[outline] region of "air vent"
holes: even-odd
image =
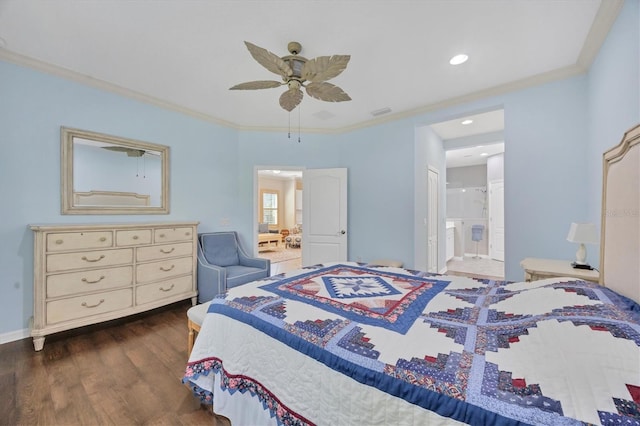
[[[387,107],[377,110],[371,112],[371,115],[375,116],[379,116],[390,113],[392,111],[391,108]]]

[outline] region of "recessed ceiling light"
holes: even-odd
[[[488,156],[489,154],[485,152],[486,153],[482,153],[479,155],[484,156]]]
[[[484,146],[483,145],[477,145],[476,148],[480,148]]]
[[[472,121],[474,120],[468,119],[465,120],[460,123],[463,125],[468,125],[474,122]]]
[[[458,54],[450,59],[449,63],[452,65],[458,65],[463,63],[467,61],[468,60],[468,56],[464,54]]]
[[[279,174],[282,172],[279,170],[273,170],[273,173],[275,174]]]

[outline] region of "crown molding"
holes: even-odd
[[[211,116],[192,109],[123,87],[106,81],[95,78],[55,65],[16,53],[9,50],[0,48],[0,59],[22,66],[28,67],[42,72],[72,81],[95,88],[116,94],[165,109],[177,112],[199,119],[217,124],[223,126],[234,128],[238,126],[234,123]]]
[[[590,67],[598,53],[608,34],[619,14],[624,4],[624,0],[601,0],[600,6],[598,10],[577,61],[577,64],[586,69]]]

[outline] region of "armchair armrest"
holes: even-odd
[[[267,276],[270,276],[270,261],[269,259],[250,257],[244,250],[241,246],[238,246],[238,253],[239,261],[240,265],[262,269],[267,271]]]
[[[197,266],[198,292],[198,302],[201,303],[207,302],[211,300],[217,295],[225,292],[226,274],[227,273],[225,268],[209,264],[198,246]]]
[[[241,265],[251,267],[263,269],[268,271],[268,277],[270,274],[270,259],[258,258],[250,257],[243,252],[239,250],[239,262]]]

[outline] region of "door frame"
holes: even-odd
[[[502,214],[503,222],[503,240],[502,244],[504,248],[504,243],[506,239],[506,230],[504,218],[504,179],[496,179],[489,182],[487,187],[488,193],[488,221],[489,233],[488,237],[489,241],[488,254],[489,258],[497,260],[504,262],[504,249],[502,259],[495,259],[493,245],[495,237],[495,227],[492,218],[493,218],[492,205],[493,193],[494,185],[498,184],[502,184],[503,190],[503,198],[502,202],[503,208]]]
[[[435,166],[429,165],[427,167],[427,204],[426,233],[427,239],[426,243],[427,247],[426,254],[427,254],[426,263],[426,272],[439,273],[440,237],[439,239],[440,231],[440,172]],[[432,198],[431,196],[429,179],[431,173],[434,173],[436,177],[435,194],[435,210],[430,201]],[[431,214],[435,214],[435,242],[431,244],[429,242],[431,235],[432,218]],[[430,264],[430,259],[432,259],[431,247],[435,247],[435,266]]]

